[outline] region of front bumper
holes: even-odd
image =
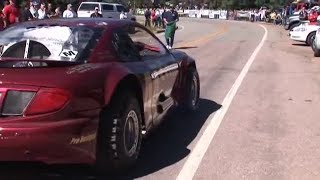
[[[0,122],[0,161],[25,161],[40,162],[48,164],[75,163],[81,163],[92,164],[95,160],[95,132],[87,126],[92,122],[88,119],[73,119],[71,120],[67,120],[51,122],[36,122],[14,123],[6,123]]]
[[[290,39],[294,40],[295,41],[305,42],[306,41],[306,37],[304,32],[300,31],[290,31],[289,34]]]

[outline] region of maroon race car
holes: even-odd
[[[0,161],[26,161],[43,162],[49,164],[72,163],[82,163],[95,165],[100,172],[121,170],[130,167],[138,157],[143,134],[147,133],[161,122],[172,107],[180,107],[184,109],[193,111],[198,107],[200,84],[195,61],[185,53],[173,50],[168,51],[158,38],[147,29],[135,22],[124,20],[102,19],[59,19],[28,22],[15,25],[5,30],[0,33],[0,105],[1,109],[0,128]]]

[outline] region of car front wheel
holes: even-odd
[[[315,32],[311,32],[308,36],[306,42],[306,44],[311,46],[312,45],[315,38],[316,33]]]
[[[196,69],[197,68],[191,67],[188,72],[187,76],[186,87],[184,88],[186,92],[185,93],[185,97],[186,97],[183,105],[183,109],[189,111],[194,111],[198,108],[199,104],[200,88],[200,82],[198,73]]]
[[[312,49],[314,52],[314,56],[316,57],[320,57],[320,50],[318,49],[317,49],[315,41],[313,41],[312,45]]]
[[[141,145],[141,141],[142,137],[141,132],[141,128],[142,120],[140,108],[137,98],[128,91],[123,91],[117,95],[112,101],[110,107],[103,112],[101,116],[98,133],[97,146],[96,167],[99,173],[105,174],[106,173],[119,173],[120,171],[124,171],[131,167],[136,161],[138,157]]]

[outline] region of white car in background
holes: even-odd
[[[95,12],[95,7],[98,7],[99,9],[99,13],[101,13],[104,18],[107,18],[120,19],[120,15],[122,11],[123,12],[126,13],[126,17],[131,20],[136,21],[136,17],[132,14],[128,13],[126,9],[123,5],[115,3],[95,2],[82,2],[79,7],[77,11],[78,17],[90,17],[91,15],[91,14]]]
[[[295,41],[304,42],[308,45],[312,45],[314,39],[316,34],[316,32],[319,28],[319,26],[317,25],[311,25],[307,23],[302,23],[302,24],[292,29],[289,34],[290,38]]]

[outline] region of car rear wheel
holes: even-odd
[[[316,32],[311,32],[308,36],[306,42],[306,44],[311,46],[312,45],[316,35]]]
[[[110,106],[102,113],[99,125],[97,144],[96,168],[99,174],[114,173],[119,173],[120,171],[124,171],[131,167],[134,164],[138,157],[141,145],[142,134],[141,133],[141,127],[142,121],[140,108],[137,98],[128,91],[123,91],[117,94],[113,99]]]
[[[200,88],[200,82],[198,73],[196,69],[197,68],[191,67],[188,72],[187,77],[186,89],[185,87],[184,89],[186,90],[185,94],[186,96],[185,101],[183,104],[183,109],[189,111],[194,111],[198,108],[199,104]]]

